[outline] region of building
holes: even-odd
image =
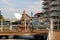
[[[43,3],[44,7],[43,5],[44,13],[47,13],[47,11],[50,16],[51,17],[54,19],[54,29],[60,29],[60,0],[43,0],[44,2]]]
[[[47,17],[48,16],[50,16],[53,20],[53,29],[54,31],[52,32],[57,33],[52,36],[55,37],[55,39],[53,39],[55,40],[58,39],[56,40],[60,40],[59,36],[60,37],[59,35],[56,34],[58,34],[60,33],[60,32],[57,31],[60,30],[60,0],[42,0],[45,1],[41,4],[45,5],[43,7],[44,11],[43,12],[47,14],[48,13]],[[57,37],[59,38],[56,38],[56,36],[54,36],[57,35]]]
[[[43,4],[43,7],[41,7],[45,10],[43,10],[44,16],[50,15],[49,14],[50,10],[49,12],[50,5],[48,4],[50,4],[50,0],[42,0],[45,1],[41,4]]]
[[[44,29],[48,28],[47,27],[46,25],[48,25],[46,23],[50,22],[48,21],[49,22],[45,21],[48,19],[46,18],[44,18],[44,14],[42,13],[36,13],[33,18],[33,26],[37,28]]]
[[[51,7],[50,9],[51,13],[50,15],[54,20],[53,24],[54,22],[54,29],[60,29],[60,0],[55,0],[50,3]]]
[[[39,13],[37,13],[33,16],[38,17],[43,17],[43,13],[37,12]]]
[[[44,11],[43,12],[47,14],[48,13],[50,16],[51,17],[54,19],[54,29],[60,29],[60,0],[42,0],[44,1],[43,4],[44,6],[43,7]],[[48,16],[49,15],[47,15],[47,16]]]

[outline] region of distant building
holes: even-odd
[[[37,13],[33,16],[38,17],[42,17],[43,15],[43,13]]]
[[[47,28],[48,26],[46,25],[48,25],[50,20],[47,18],[45,18],[43,13],[36,13],[34,16],[32,21],[33,27],[43,28]]]
[[[10,25],[10,21],[6,21],[4,22],[3,20],[3,25]]]
[[[33,27],[37,27],[38,25],[38,18],[37,17],[33,17],[32,22]]]

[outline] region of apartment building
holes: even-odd
[[[41,4],[43,4],[43,8],[42,6],[43,10],[44,8],[43,13],[47,15],[45,16],[48,16],[53,19],[53,31],[52,29],[53,33],[52,31],[53,35],[53,38],[50,40],[60,40],[60,0],[42,0],[45,1]],[[51,19],[51,21],[52,21],[52,20]]]
[[[45,5],[41,8],[45,9],[43,11],[44,15],[45,13],[48,17],[50,14],[50,17],[52,17],[54,21],[53,20],[54,26],[53,24],[55,30],[56,29],[60,29],[60,0],[42,0],[45,1],[41,4]]]

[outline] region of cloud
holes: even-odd
[[[11,6],[15,6],[15,3],[14,5],[11,1],[10,3],[10,0],[0,0],[3,4],[10,5]]]
[[[35,4],[30,6],[29,6],[28,10],[32,11],[34,14],[39,11],[40,12],[42,12],[42,0],[39,0],[41,1],[31,3],[31,4]]]
[[[11,0],[0,0],[0,2],[4,3],[4,5],[2,6],[1,10],[2,10],[2,14],[5,18],[7,18],[7,19],[11,19],[11,18],[14,19],[15,17],[14,17],[14,13],[19,13],[22,14],[24,9],[27,11],[27,14],[29,14],[30,16],[32,10],[33,13],[35,14],[38,11],[42,12],[42,0],[39,0],[39,1],[33,1],[33,2],[30,2],[30,1],[22,1],[22,2],[20,0],[15,0],[16,2],[13,1]],[[5,5],[5,4],[7,4]],[[32,0],[31,1],[32,1]],[[12,2],[11,1],[12,1]],[[5,7],[6,6],[6,7]],[[4,8],[3,8],[4,7]]]
[[[13,18],[14,18],[14,12],[16,12],[16,9],[14,8],[1,8],[2,14],[4,17],[9,19],[10,17],[10,19]]]

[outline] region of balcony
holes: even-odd
[[[44,12],[49,11],[47,9],[45,10],[42,11]]]
[[[54,22],[60,22],[60,19],[54,19]]]
[[[57,23],[57,24],[52,25],[55,27],[56,26],[60,26],[60,24]]]
[[[48,3],[49,2],[45,1],[41,4],[46,5],[48,5]]]
[[[52,1],[50,5],[59,5],[60,3],[59,1]]]
[[[54,7],[50,8],[50,11],[59,11],[60,9],[59,7]]]
[[[44,14],[48,14],[48,11],[43,11]]]
[[[49,15],[51,16],[60,16],[60,14],[59,14],[55,12],[54,12]]]
[[[45,1],[49,1],[47,0],[42,0]]]
[[[48,14],[48,10],[44,10],[43,13]]]
[[[41,8],[45,9],[48,9],[48,5],[46,5]]]

